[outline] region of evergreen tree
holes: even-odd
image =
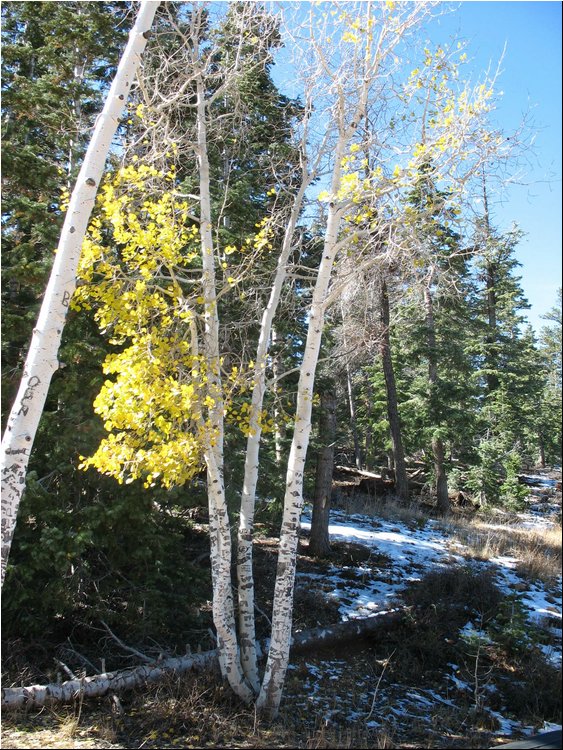
[[[15,2],[2,4],[2,123],[3,193],[2,242],[2,380],[3,412],[11,407],[26,352],[56,248],[67,195],[106,89],[113,76],[127,28],[123,24],[127,8],[119,3],[39,3]],[[4,611],[34,612],[40,622],[39,603],[60,613],[73,597],[72,590],[80,575],[69,575],[69,569],[81,570],[78,561],[90,532],[67,534],[77,493],[86,495],[76,471],[76,454],[82,440],[87,438],[91,400],[97,384],[101,342],[87,321],[76,321],[70,318],[59,357],[64,366],[54,378],[29,465],[30,480],[20,511],[22,522],[16,530],[10,572],[3,598]],[[48,540],[56,537],[67,540],[57,555]],[[4,620],[6,634],[13,624],[9,616]]]
[[[180,573],[169,561],[187,543],[179,522],[163,512],[173,501],[182,506],[185,499],[170,493],[143,494],[138,487],[124,488],[117,495],[111,482],[93,472],[86,475],[77,470],[78,455],[91,453],[101,437],[101,427],[92,414],[92,402],[103,381],[101,365],[108,348],[90,317],[70,312],[60,352],[61,370],[54,376],[32,454],[25,495],[21,505],[2,601],[4,636],[41,634],[63,640],[71,630],[102,616],[109,622],[127,621],[140,636],[168,620],[171,637],[183,638],[191,615],[178,612],[179,597],[189,601],[200,592],[198,575],[188,563]],[[11,406],[12,384],[17,382],[59,234],[66,190],[73,180],[106,88],[113,76],[127,34],[127,7],[120,3],[23,3],[3,4],[3,136],[5,197],[3,219],[3,370],[5,406]],[[140,606],[144,610],[143,623],[137,618]],[[176,609],[175,621],[164,615]]]
[[[31,458],[26,491],[21,506],[2,603],[5,638],[40,633],[47,638],[65,639],[71,629],[103,616],[110,623],[122,617],[141,633],[163,622],[163,611],[177,605],[179,595],[187,599],[198,594],[197,575],[188,564],[180,575],[170,564],[170,555],[186,544],[180,525],[159,511],[174,499],[162,492],[155,497],[141,496],[138,488],[126,488],[116,496],[112,483],[94,473],[85,475],[77,470],[78,454],[89,454],[100,439],[100,428],[92,414],[92,400],[102,384],[101,364],[108,347],[89,318],[70,312],[60,352],[61,368],[52,383]],[[66,200],[65,192],[73,181],[106,89],[114,75],[127,32],[127,7],[120,3],[23,3],[3,4],[3,144],[5,200],[3,218],[3,370],[5,406],[11,406],[12,384],[17,382],[58,237]],[[188,611],[171,626],[171,636],[183,638],[189,617]],[[144,608],[143,624],[139,629],[138,608]]]
[[[190,533],[181,512],[204,499],[200,478],[193,482],[188,492],[132,484],[119,487],[94,471],[77,471],[78,455],[93,455],[104,431],[91,406],[104,381],[102,363],[112,348],[88,311],[69,313],[60,359],[65,365],[53,380],[30,468],[30,481],[20,510],[22,521],[17,527],[3,599],[4,635],[31,634],[38,630],[57,639],[66,637],[72,627],[103,617],[109,624],[127,627],[134,638],[146,638],[158,628],[159,637],[182,643],[195,618],[190,602],[210,598],[208,576],[184,561],[180,566]],[[251,65],[251,36],[248,45],[249,65],[241,91],[231,90],[226,99],[216,100],[213,122],[220,124],[231,106],[240,110],[240,139],[219,124],[213,133],[211,155],[213,209],[221,219],[215,229],[224,250],[259,232],[256,226],[276,203],[284,202],[291,177],[291,161],[295,153],[289,141],[289,127],[298,106],[281,96],[271,81],[268,65]],[[93,97],[100,98],[121,49],[113,26],[120,19],[110,4],[81,4],[84,13],[103,18],[102,5],[108,15],[107,39],[93,31],[92,47],[104,55],[85,66],[76,98],[81,107],[70,107],[70,114],[80,113],[80,122],[68,123],[68,138],[63,129],[60,144],[43,136],[38,124],[35,150],[41,163],[54,164],[52,182],[40,186],[45,195],[58,195],[69,179],[68,152],[73,143],[73,163],[79,163],[81,139],[98,110]],[[244,296],[244,288],[239,296],[221,300],[221,313],[228,322],[224,330],[225,368],[235,367],[248,358],[257,327],[253,320],[264,299]],[[10,186],[16,208],[8,216],[6,231],[9,242],[10,275],[21,274],[22,285],[34,279],[17,265],[28,253],[19,206],[29,192],[26,174],[12,174]],[[129,154],[140,159],[151,151],[150,121],[140,115],[141,94],[121,128]],[[66,60],[46,51],[57,31],[74,28],[40,9],[39,20],[51,30],[37,41],[39,54],[45,54],[42,78],[65,81],[57,66]],[[228,433],[229,487],[236,488],[236,471],[240,472],[244,435],[234,424]],[[181,153],[176,160],[176,177],[166,182],[179,192],[193,190],[193,160]],[[30,3],[13,3],[13,43],[6,63],[28,54],[21,23],[15,19],[16,6],[29,16]],[[29,245],[47,275],[58,232],[57,224],[47,245]],[[7,354],[22,349],[30,333],[22,329],[21,342],[10,328],[3,340]],[[3,291],[14,294],[14,306],[26,307],[25,290],[14,283]],[[7,148],[17,154],[23,131],[15,127]],[[32,217],[25,217],[42,242],[49,233]],[[39,298],[44,280],[38,277],[29,299]],[[238,178],[224,182],[225,158]],[[194,119],[189,107],[183,133],[190,135]],[[146,199],[157,196],[162,187],[155,179]],[[52,215],[58,223],[62,207],[55,201]],[[109,173],[116,173],[122,155],[118,152]],[[273,165],[267,158],[270,149],[278,150]],[[6,359],[4,374],[13,373],[18,357],[10,368]],[[264,252],[265,274],[273,266]],[[84,29],[80,40],[86,51],[88,42]],[[13,99],[14,121],[17,115],[16,86]],[[287,288],[287,300],[294,299],[293,289]],[[234,271],[220,268],[225,279]],[[159,25],[168,20],[159,12]],[[35,310],[27,322],[32,327]],[[224,262],[233,260],[226,251]],[[269,242],[278,238],[264,234]]]
[[[514,255],[516,246],[522,235],[515,226],[503,235],[492,229],[487,214],[478,226],[476,246],[480,255],[476,260],[475,269],[479,290],[473,347],[478,363],[476,374],[481,393],[480,416],[480,437],[478,442],[479,464],[471,471],[470,482],[485,501],[506,503],[518,505],[525,495],[525,490],[517,485],[517,475],[522,466],[534,464],[538,453],[538,437],[536,421],[542,388],[542,373],[536,345],[531,329],[525,326],[525,317],[521,311],[528,308],[516,271],[519,264]]]
[[[548,463],[555,464],[561,462],[562,440],[561,435],[562,413],[562,321],[561,288],[559,288],[556,305],[542,318],[549,323],[542,327],[540,335],[540,352],[543,362],[545,377],[545,383],[542,394],[541,409],[538,421],[538,429],[540,448],[540,462],[543,467]]]
[[[548,363],[550,385],[555,389],[561,390],[562,376],[562,291],[559,287],[556,303],[552,309],[542,317],[549,324],[542,327],[540,337],[540,344]]]
[[[2,4],[2,179],[3,201],[2,226],[2,335],[3,411],[10,406],[21,374],[21,368],[59,236],[66,192],[73,179],[93,121],[99,111],[104,89],[112,79],[126,29],[123,24],[126,8],[120,3],[47,2],[43,3],[11,2]]]
[[[402,345],[403,358],[408,350],[411,385],[409,389],[410,412],[418,425],[416,443],[410,447],[431,454],[438,508],[445,513],[449,507],[447,471],[453,457],[459,460],[471,438],[472,409],[471,404],[472,394],[469,384],[470,361],[466,353],[468,310],[466,299],[468,291],[468,272],[467,257],[461,246],[461,237],[453,228],[457,212],[446,192],[436,186],[431,163],[420,168],[405,209],[405,228],[411,237],[414,250],[412,262],[413,271],[409,280],[411,301],[402,307],[402,316],[406,322],[408,333]]]

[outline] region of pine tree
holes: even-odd
[[[449,510],[449,500],[447,471],[454,456],[458,459],[463,452],[463,444],[471,441],[471,391],[468,386],[470,361],[465,351],[469,313],[465,298],[468,287],[467,258],[461,247],[461,237],[454,229],[457,211],[447,192],[436,187],[431,163],[425,163],[419,170],[405,209],[405,225],[414,249],[413,272],[409,280],[411,301],[401,315],[407,322],[408,334],[402,346],[411,351],[411,382],[409,399],[418,414],[414,421],[419,423],[416,449],[431,453],[438,508],[443,514]]]
[[[20,510],[21,521],[16,530],[8,575],[2,598],[5,633],[64,632],[71,624],[71,613],[79,611],[81,618],[98,617],[103,610],[109,622],[121,605],[117,602],[130,601],[131,611],[146,602],[149,614],[146,622],[161,622],[163,608],[175,606],[174,589],[187,591],[186,582],[195,582],[193,573],[186,565],[186,575],[168,579],[172,570],[164,551],[182,543],[177,528],[158,534],[159,523],[169,525],[150,498],[136,488],[124,488],[117,499],[110,481],[92,472],[85,475],[77,469],[78,455],[92,453],[101,436],[101,429],[92,412],[92,401],[104,381],[100,366],[108,350],[92,319],[70,311],[60,352],[61,370],[54,376],[29,466],[29,480]],[[65,200],[59,196],[72,178],[109,82],[113,76],[126,35],[125,6],[119,3],[11,3],[3,5],[3,109],[5,133],[3,144],[10,171],[3,172],[10,197],[4,203],[3,273],[9,283],[3,286],[3,374],[6,378],[3,396],[10,399],[37,313],[37,307],[56,246]],[[162,492],[154,501],[164,507],[172,500]],[[159,548],[166,561],[155,568]]]
[[[542,327],[540,335],[540,355],[543,361],[545,380],[541,403],[541,412],[538,422],[538,428],[541,465],[559,463],[561,459],[562,443],[561,431],[562,417],[562,347],[561,288],[559,288],[556,305],[542,318],[549,323]]]
[[[470,474],[470,484],[486,502],[519,505],[526,491],[517,485],[517,475],[522,466],[534,464],[538,453],[538,433],[536,423],[543,380],[541,364],[531,327],[525,327],[525,318],[522,311],[528,308],[516,271],[519,265],[515,257],[515,249],[522,235],[516,227],[502,234],[492,229],[487,211],[477,229],[475,245],[479,254],[476,260],[475,269],[479,290],[477,305],[476,330],[477,335],[472,344],[473,351],[477,358],[477,379],[481,394],[479,425],[480,435],[477,446],[479,461]]]
[[[88,132],[99,110],[105,88],[112,79],[126,29],[123,24],[125,9],[121,3],[47,2],[43,3],[11,2],[2,4],[2,186],[3,192],[2,253],[2,337],[3,409],[11,405],[39,304],[51,266],[60,231],[67,188],[76,175],[76,165],[84,151]]]

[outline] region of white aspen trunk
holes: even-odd
[[[1,580],[3,584],[21,496],[25,487],[26,472],[31,450],[48,391],[52,375],[58,368],[57,356],[70,300],[76,285],[76,276],[82,244],[103,172],[107,155],[140,61],[159,2],[145,0],[142,4],[102,111],[99,116],[71,197],[52,270],[26,360],[20,387],[3,436],[0,469],[2,485],[1,558]]]
[[[282,412],[279,408],[277,398],[274,405],[274,445],[276,466],[280,467],[282,462],[283,455],[282,442],[284,431],[281,424],[282,418]],[[279,361],[277,357],[274,357],[272,363],[272,367],[274,382],[277,383],[280,371]],[[272,327],[271,341],[273,347],[278,343],[278,337],[276,329]]]
[[[223,468],[224,412],[220,366],[219,335],[219,322],[216,291],[215,256],[213,243],[211,215],[210,174],[207,145],[206,103],[204,83],[201,74],[197,76],[197,149],[200,189],[200,228],[202,267],[202,287],[204,302],[204,349],[207,383],[207,392],[213,401],[208,411],[206,463],[213,592],[213,618],[217,633],[219,652],[219,661],[223,677],[227,679],[234,692],[245,702],[250,702],[254,696],[254,692],[247,682],[242,669],[238,647],[231,578],[232,549],[229,517],[225,494]]]
[[[3,687],[1,703],[3,712],[73,702],[77,699],[101,697],[111,692],[116,693],[161,680],[171,674],[183,674],[190,671],[200,671],[213,667],[217,662],[217,649],[203,653],[171,658],[155,663],[120,671],[109,672],[66,681],[60,684],[34,685],[27,687]]]
[[[291,214],[286,228],[269,300],[263,313],[257,347],[253,379],[254,383],[252,394],[249,419],[250,432],[247,441],[238,538],[237,572],[238,576],[239,628],[242,664],[246,677],[257,693],[260,687],[257,663],[257,653],[255,629],[253,571],[252,567],[252,545],[257,481],[258,477],[260,440],[262,431],[260,421],[265,391],[266,363],[273,322],[278,306],[284,281],[287,275],[287,264],[292,247],[292,243],[304,196],[309,183],[305,178],[294,200]]]
[[[275,718],[279,708],[289,657],[291,638],[294,584],[299,525],[303,501],[303,474],[310,434],[314,383],[324,324],[325,303],[337,249],[337,243],[342,211],[333,197],[329,207],[322,259],[320,264],[310,309],[308,330],[298,386],[295,425],[287,468],[283,518],[280,536],[277,573],[273,605],[271,642],[263,681],[256,707],[270,718]],[[341,165],[347,141],[346,133],[341,131],[336,149],[331,189],[334,196],[339,192],[341,180]]]
[[[211,562],[213,593],[213,618],[217,634],[220,667],[223,676],[229,683],[235,694],[245,702],[250,703],[256,694],[245,678],[242,668],[238,649],[231,580],[231,548],[230,525],[222,474],[217,466],[213,449],[205,452],[205,458],[207,465],[209,507],[210,511],[209,529],[211,552]]]
[[[200,231],[202,266],[202,287],[204,302],[204,319],[205,323],[204,340],[204,352],[206,365],[207,389],[215,404],[209,408],[210,422],[215,433],[212,437],[213,449],[220,474],[223,469],[223,441],[224,437],[223,418],[223,404],[220,368],[219,333],[219,322],[216,292],[215,254],[213,242],[211,214],[210,175],[207,140],[207,118],[204,83],[199,74],[196,81],[197,90],[197,152],[199,171],[200,203]]]

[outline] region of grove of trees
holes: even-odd
[[[140,641],[153,636],[177,644],[203,621],[195,604],[210,595],[222,674],[238,696],[270,717],[278,712],[289,658],[299,522],[304,500],[315,499],[316,553],[327,553],[326,524],[332,466],[341,447],[358,469],[389,467],[399,501],[412,502],[405,462],[415,457],[425,468],[438,512],[447,514],[452,490],[461,490],[481,504],[517,508],[523,499],[517,473],[527,467],[561,460],[561,295],[538,339],[527,322],[515,251],[522,232],[495,226],[493,196],[519,145],[518,133],[508,138],[495,127],[496,75],[488,73],[471,83],[462,41],[435,47],[424,41],[424,24],[436,10],[434,3],[367,2],[309,4],[142,2],[137,19],[136,77],[128,96],[111,87],[137,8],[121,2],[3,3],[2,123],[3,127],[2,388],[8,450],[2,471],[3,491],[13,484],[10,407],[30,398],[29,364],[23,369],[42,297],[53,310],[46,289],[58,236],[76,232],[75,211],[89,222],[77,271],[63,263],[76,289],[70,305],[63,289],[58,352],[39,347],[53,376],[26,467],[18,471],[19,491],[25,486],[13,540],[3,533],[3,565],[8,562],[2,600],[5,637],[33,638],[40,631],[59,641],[102,621]],[[278,524],[279,548],[268,655],[261,665],[255,621],[253,545],[257,512]],[[94,181],[87,215],[81,190],[103,104],[119,97],[103,182]],[[191,507],[207,507],[212,593],[199,569],[184,561]],[[297,94],[288,97],[276,82],[274,63],[282,51]]]

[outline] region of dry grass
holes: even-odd
[[[373,516],[387,520],[406,523],[406,525],[423,527],[428,519],[428,508],[417,499],[406,504],[392,497],[374,499],[360,494],[351,496],[343,496],[332,504],[351,516],[355,514]]]
[[[506,524],[486,522],[477,518],[457,518],[439,523],[452,538],[453,542],[457,541],[467,547],[463,554],[469,559],[488,560],[496,557],[507,556],[518,558],[517,570],[520,575],[532,581],[539,580],[549,585],[553,585],[561,574],[562,552],[561,526],[557,525],[543,530],[527,529]]]
[[[3,723],[2,748],[141,748],[145,749],[192,748],[355,748],[359,747],[396,748],[391,730],[369,731],[360,723],[356,726],[329,725],[321,716],[309,711],[307,715],[290,702],[283,707],[279,719],[272,723],[262,722],[252,709],[246,708],[237,703],[229,689],[221,684],[216,675],[206,674],[189,681],[171,678],[143,693],[129,694],[123,698],[123,713],[117,714],[110,712],[107,700],[86,707],[79,718],[72,706],[55,712],[45,711],[36,716],[11,716]]]
[[[562,531],[560,522],[544,529],[527,529],[517,525],[519,519],[516,514],[500,513],[486,516],[454,508],[447,520],[436,515],[435,519],[446,533],[451,536],[453,543],[457,542],[467,547],[463,553],[468,559],[487,560],[502,556],[518,558],[517,573],[532,581],[541,581],[549,585],[556,583],[561,574],[562,562]],[[432,503],[429,498],[422,498],[405,505],[392,498],[375,500],[357,495],[343,498],[338,504],[346,513],[373,515],[387,520],[401,522],[408,526],[421,528],[426,525]]]

